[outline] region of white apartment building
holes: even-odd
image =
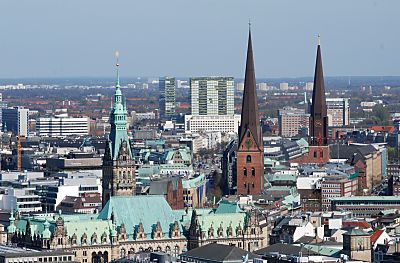
[[[62,178],[57,186],[48,186],[45,201],[49,211],[54,211],[56,208],[66,196],[74,196],[78,197],[88,193],[97,193],[101,195],[102,191],[102,187],[100,177],[90,173],[81,172],[77,172],[69,174],[67,178]]]
[[[18,211],[22,213],[40,212],[42,209],[40,198],[35,192],[36,190],[36,186],[30,186],[23,188],[14,188],[10,186],[5,189],[5,193],[0,195],[0,210],[10,210]]]
[[[207,132],[212,132],[233,133],[238,133],[238,128],[240,124],[240,115],[185,115],[185,131],[190,133]]]
[[[49,118],[38,118],[36,125],[37,134],[40,136],[61,137],[75,135],[84,136],[89,134],[89,118],[87,117],[74,118],[70,117],[51,117]]]
[[[350,111],[349,98],[327,98],[326,101],[329,126],[346,126],[350,124]]]
[[[191,95],[191,115],[234,115],[234,81],[233,77],[197,77],[190,79]]]

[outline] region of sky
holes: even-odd
[[[148,76],[177,76],[181,77],[221,75],[243,78],[244,74],[249,18],[251,23],[256,74],[257,78],[298,77],[313,76],[317,38],[320,33],[325,76],[400,76],[400,70],[400,0],[337,0],[333,1],[305,0],[141,0],[0,0],[0,78],[21,78],[108,77],[114,76],[115,50],[120,51],[121,77]]]

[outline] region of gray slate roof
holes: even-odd
[[[237,247],[233,246],[226,245],[213,243],[203,246],[199,247],[186,252],[182,256],[191,258],[217,262],[226,262],[228,261],[233,262],[237,261],[238,262],[242,262],[242,256],[248,255],[248,259],[252,259],[258,256],[257,255]]]

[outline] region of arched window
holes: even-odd
[[[253,166],[251,169],[251,175],[254,176],[255,176],[255,169]]]
[[[246,159],[246,163],[251,163],[251,155],[247,155]]]
[[[126,256],[126,251],[123,247],[120,252],[120,257],[123,258]]]
[[[179,246],[176,245],[174,248],[174,256],[177,257],[179,255],[180,251]]]
[[[247,169],[245,168],[243,168],[243,176],[247,176]]]
[[[250,137],[250,131],[247,131],[247,137]]]

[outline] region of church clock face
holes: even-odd
[[[252,140],[251,139],[247,139],[245,143],[246,147],[249,149],[252,145]]]

